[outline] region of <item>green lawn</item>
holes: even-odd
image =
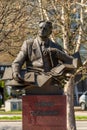
[[[11,116],[7,116],[3,117],[5,116],[1,117],[0,116],[0,120],[22,120],[22,111],[11,111],[7,112],[3,111],[0,111],[0,114],[3,115],[9,115],[7,114],[12,115],[10,114],[14,115],[10,117]],[[75,119],[78,120],[87,120],[87,116],[75,116]],[[19,116],[16,116],[16,114],[19,114]]]
[[[75,119],[78,120],[87,120],[87,116],[76,116]]]
[[[0,120],[8,120],[13,121],[11,120],[17,121],[21,121],[22,119],[22,115],[18,116],[14,116],[14,114],[11,118],[10,116],[8,117],[9,116],[1,117],[0,116]],[[87,116],[76,116],[75,119],[78,120],[87,120]]]
[[[7,120],[14,121],[12,120],[17,121],[21,121],[22,119],[22,117],[20,116],[14,116],[10,117],[4,116],[6,117],[0,117],[0,120]]]

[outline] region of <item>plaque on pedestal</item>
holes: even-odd
[[[66,96],[64,95],[29,95],[27,96],[23,96],[22,101],[23,99],[23,111],[22,109],[23,113],[22,113],[23,115],[23,121],[22,119],[23,130],[66,130]]]

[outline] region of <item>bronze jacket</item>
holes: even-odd
[[[41,47],[41,42],[39,38],[40,37],[36,37],[36,39],[32,40],[28,40],[24,41],[24,42],[19,53],[16,58],[13,62],[12,65],[12,69],[13,73],[17,71],[18,72],[20,72],[21,69],[23,64],[26,62],[26,68],[34,66],[38,67],[43,68],[43,61]],[[53,67],[54,67],[58,64],[59,60],[65,63],[71,62],[72,61],[72,57],[69,56],[63,52],[61,47],[49,39],[48,38],[47,43],[48,44],[47,48],[53,48],[59,51],[56,53],[51,54],[51,61],[53,64],[52,68]]]

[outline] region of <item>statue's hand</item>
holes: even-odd
[[[57,52],[59,50],[56,48],[50,48],[50,51],[53,52]]]
[[[47,51],[50,52],[57,52],[59,50],[55,48],[48,48]]]
[[[13,75],[14,80],[18,81],[19,82],[23,82],[23,80],[21,76],[18,72],[14,72]]]

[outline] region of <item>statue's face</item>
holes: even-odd
[[[38,33],[40,37],[49,37],[49,36],[52,32],[52,27],[51,27],[45,22],[41,22],[39,25],[39,32]]]

